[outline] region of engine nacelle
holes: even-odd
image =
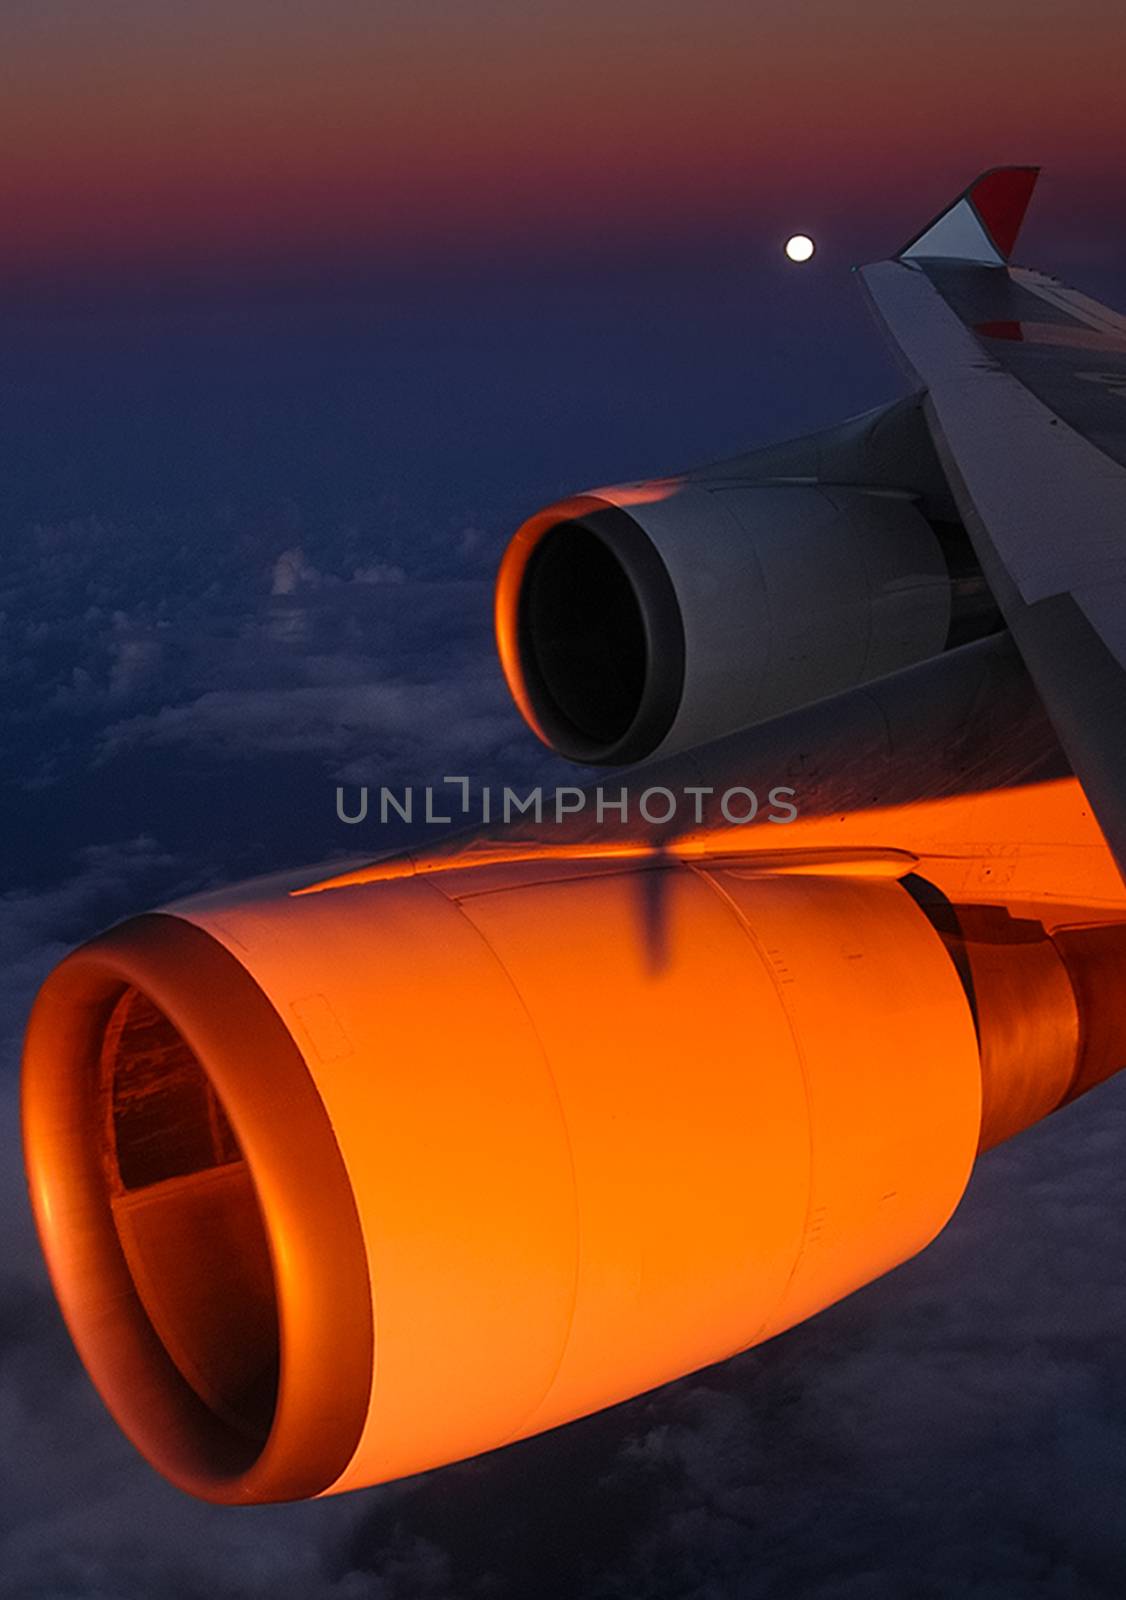
[[[297,896],[273,886],[214,896],[120,925],[64,960],[40,991],[27,1034],[24,1089],[26,1155],[37,1221],[58,1297],[83,1360],[116,1420],[160,1471],[193,1493],[228,1503],[317,1495],[408,1474],[501,1445],[611,1404],[765,1339],[913,1255],[941,1229],[961,1196],[978,1145],[982,1086],[971,1010],[940,934],[895,881],[767,876],[735,866],[663,866],[664,958],[654,966],[636,930],[646,871],[588,862],[580,867],[478,869]]]
[[[958,628],[963,581],[940,534],[907,493],[814,484],[741,482],[718,476],[600,489],[550,507],[524,523],[508,547],[497,578],[496,627],[499,652],[510,690],[533,731],[558,753],[582,763],[619,765],[695,745],[938,654],[967,635]]]

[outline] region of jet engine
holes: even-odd
[[[1107,1076],[1122,1063],[1122,929],[1080,930],[1054,942],[1002,912],[954,915],[941,895],[930,906],[893,857],[832,862],[822,850],[812,860],[550,859],[455,867],[345,886],[270,881],[204,897],[120,924],[63,960],[42,987],[28,1026],[24,1071],[25,1152],[36,1219],[58,1299],[85,1365],[119,1425],[162,1473],[193,1494],[229,1504],[320,1495],[414,1473],[556,1426],[735,1353],[803,1319],[907,1259],[938,1234],[960,1199],[976,1154]],[[637,924],[659,878],[663,952],[654,962]]]
[[[1000,619],[948,497],[913,402],[889,407],[823,435],[676,478],[597,489],[557,503],[527,520],[512,539],[499,571],[495,607],[496,640],[510,691],[531,729],[559,754],[584,764],[619,765],[675,752],[901,669],[997,628]]]
[[[315,1495],[409,1474],[557,1425],[731,1354],[794,1323],[914,1254],[942,1228],[963,1191],[978,1142],[982,1087],[970,1008],[939,934],[898,882],[759,877],[739,869],[663,867],[667,959],[654,971],[634,934],[639,871],[610,863],[544,879],[543,868],[485,869],[306,895],[230,895],[131,920],[79,949],[48,978],[31,1017],[25,1056],[25,1144],[35,1209],[56,1291],[80,1354],[120,1426],[167,1476],[196,1494],[227,1503]]]

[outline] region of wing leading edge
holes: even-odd
[[[925,414],[970,538],[1063,745],[1126,876],[1126,319],[1049,278],[1007,264],[1037,170],[1011,167],[986,173],[894,258],[860,269],[864,288],[910,370],[926,391]]]

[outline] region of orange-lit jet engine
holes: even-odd
[[[598,489],[549,507],[521,526],[503,559],[496,595],[496,634],[508,685],[529,726],[550,746],[573,761],[612,766],[678,750],[892,672],[991,630],[1000,620],[939,475],[916,400],[876,412],[813,439],[759,452],[674,479]]]
[[[940,1231],[962,1194],[977,1148],[1034,1120],[1065,1098],[1077,1067],[1079,1001],[1058,952],[940,926],[901,882],[895,855],[842,873],[739,861],[535,861],[446,870],[299,894],[271,881],[126,922],[68,957],[45,983],[30,1020],[25,1059],[25,1141],[35,1210],[57,1294],[82,1357],[117,1421],[156,1466],[189,1491],[230,1503],[310,1495],[364,1485],[477,1453],[592,1411],[765,1339],[905,1260]],[[655,964],[637,934],[638,897],[655,874],[662,885],[663,957]],[[1047,1035],[1039,1054],[1004,1049],[1010,1011],[1031,995]],[[996,1030],[1000,1047],[982,1053],[952,947],[973,965],[979,1026]]]
[[[978,1142],[981,1087],[973,1022],[955,971],[929,921],[897,882],[760,877],[732,870],[665,867],[668,959],[653,972],[633,934],[638,870],[587,868],[545,882],[537,868],[481,870],[313,895],[222,900],[126,923],[68,958],[49,979],[35,1008],[27,1042],[26,1137],[35,1204],[58,1294],[82,1357],[120,1424],[164,1473],[201,1495],[234,1501],[317,1494],[418,1471],[563,1422],[732,1353],[795,1322],[916,1252],[943,1226],[962,1193]]]

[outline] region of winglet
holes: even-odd
[[[960,196],[897,253],[896,260],[949,259],[1002,267],[1009,261],[1041,168],[1033,166],[994,167],[981,174]]]

